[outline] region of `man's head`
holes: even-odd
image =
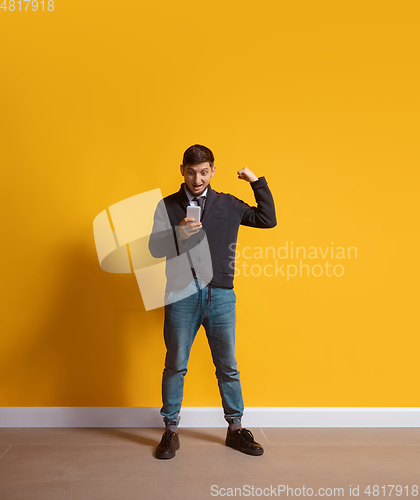
[[[184,152],[183,161],[180,167],[181,175],[183,175],[186,186],[189,192],[194,196],[200,196],[205,190],[210,183],[210,179],[215,174],[214,156],[211,150],[204,146],[196,144],[190,147]]]

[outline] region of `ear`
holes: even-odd
[[[180,166],[180,171],[182,176],[184,176],[184,168],[182,164]]]
[[[211,177],[213,177],[215,173],[216,166],[214,165],[211,169]]]

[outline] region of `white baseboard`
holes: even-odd
[[[420,427],[420,407],[246,407],[242,421],[244,427],[253,427]],[[0,427],[162,427],[163,423],[160,408],[150,407],[1,407],[0,412]],[[185,427],[227,427],[221,407],[183,407],[181,411],[181,425]]]

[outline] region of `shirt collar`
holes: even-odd
[[[191,194],[186,187],[185,183],[184,186],[184,190],[188,198],[189,202],[193,201],[191,200],[196,196],[191,195]],[[207,195],[208,187],[207,187],[204,192],[199,196],[205,196]]]

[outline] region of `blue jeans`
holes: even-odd
[[[236,297],[234,290],[230,289],[215,288],[208,285],[201,289],[196,276],[191,283],[183,289],[170,292],[167,297],[172,302],[165,305],[164,338],[167,351],[162,381],[162,395],[163,405],[161,411],[164,422],[168,425],[178,425],[180,418],[179,414],[182,405],[184,381],[191,348],[199,328],[203,325],[206,333],[216,371],[216,375],[223,406],[225,420],[229,423],[240,422],[244,408],[239,374],[235,357]]]

